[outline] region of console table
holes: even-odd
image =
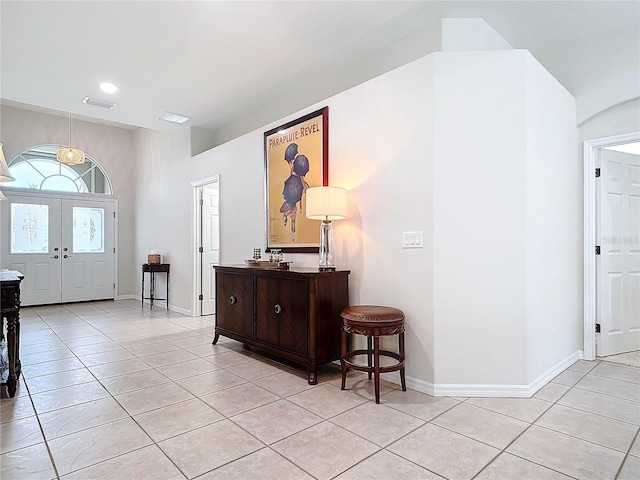
[[[146,299],[150,300],[150,309],[154,308],[153,307],[154,300],[166,300],[166,308],[169,309],[169,282],[170,264],[160,263],[162,264],[142,264],[142,287],[141,292],[142,304],[142,308],[144,308],[144,300]],[[166,273],[166,298],[155,298],[155,273]],[[145,273],[149,273],[150,277],[150,282],[149,297],[144,297],[144,281]]]
[[[20,336],[20,321],[19,317],[20,303],[20,284],[24,276],[21,272],[12,270],[6,270],[2,269],[0,272],[0,314],[2,318],[2,327],[4,327],[4,320],[7,319],[7,333],[8,379],[1,385],[6,385],[10,397],[14,397],[17,386],[17,381],[21,372],[21,366],[19,354]]]
[[[317,384],[318,365],[340,359],[341,349],[341,320],[340,313],[348,304],[348,271],[336,271],[320,272],[316,269],[294,268],[287,270],[241,266],[215,266],[216,284],[216,321],[214,345],[221,335],[240,341],[246,346],[253,347],[308,368],[308,384]]]

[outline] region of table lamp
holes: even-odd
[[[333,226],[331,221],[346,218],[346,211],[347,207],[346,196],[346,190],[340,187],[322,186],[320,187],[311,187],[306,190],[306,217],[313,220],[322,220],[320,228],[319,261],[319,271],[330,271],[336,269],[334,261],[333,248]]]

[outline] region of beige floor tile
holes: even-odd
[[[93,336],[101,334],[101,332],[88,324],[82,325],[77,325],[58,327],[52,327],[57,336],[64,341],[68,339],[74,339]]]
[[[638,430],[638,426],[582,411],[560,405],[554,405],[537,421],[536,425],[585,440],[626,453]]]
[[[619,467],[624,457],[622,453],[572,437],[536,426],[532,426],[511,445],[506,451],[567,475],[586,480],[601,480],[607,478],[614,478]]]
[[[466,403],[519,419],[526,422],[532,423],[544,412],[551,407],[552,403],[536,398],[469,398]]]
[[[640,426],[640,403],[634,402],[627,400],[582,389],[573,388],[558,401],[559,404],[600,415],[635,424]]]
[[[226,370],[247,380],[253,380],[278,374],[287,369],[286,367],[280,367],[262,360],[250,360],[252,361],[228,367]],[[214,361],[215,357],[211,357],[211,361]]]
[[[0,453],[5,453],[20,449],[40,443],[45,442],[38,422],[35,416],[25,418],[1,424],[0,432]]]
[[[198,480],[258,479],[263,480],[313,480],[313,478],[302,470],[269,448],[264,448],[214,470],[198,478]]]
[[[20,344],[21,350],[22,352],[23,347],[27,347],[32,345],[45,344],[55,344],[62,343],[62,345],[66,347],[65,343],[61,342],[59,337],[51,330],[39,330],[34,332],[29,335],[21,335]]]
[[[174,344],[166,341],[161,342],[148,344],[136,346],[132,346],[126,347],[130,352],[139,357],[143,357],[153,355],[170,352],[171,351],[179,350],[181,348]]]
[[[365,374],[352,379],[347,378],[345,389],[359,396],[368,400],[375,400],[375,387],[373,379],[369,380]],[[381,379],[380,384],[380,396],[383,396],[401,387],[400,386],[385,380]],[[329,382],[339,388],[341,387],[341,377],[340,379]]]
[[[590,374],[607,377],[619,380],[640,384],[640,368],[618,365],[606,362],[600,362],[590,373]]]
[[[256,354],[253,355],[249,352],[243,350],[239,351],[225,350],[220,353],[214,354],[209,360],[220,367],[225,368],[231,367],[231,366],[249,362],[253,360]]]
[[[370,400],[355,394],[347,389],[343,391],[334,385],[327,383],[288,397],[288,400],[326,419],[333,417],[364,403]]]
[[[185,480],[184,476],[156,445],[151,445],[102,462],[67,475],[63,476],[61,480],[116,480],[120,479],[151,480]]]
[[[443,480],[443,478],[421,467],[385,450],[382,450],[369,457],[335,478],[335,480],[361,480],[369,478],[409,480]]]
[[[208,358],[214,355],[225,353],[238,350],[237,349],[231,348],[225,344],[220,344],[212,345],[209,340],[209,343],[200,345],[190,346],[184,347],[185,350],[198,356],[204,358]]]
[[[433,420],[432,423],[482,442],[502,450],[531,424],[488,410],[465,403],[461,403]]]
[[[487,466],[474,480],[509,480],[513,479],[524,480],[569,480],[572,478],[521,458],[507,453],[502,453]]]
[[[232,421],[267,445],[271,444],[318,423],[323,422],[322,418],[297,406],[286,400],[281,400],[259,407],[230,418]]]
[[[404,391],[400,390],[395,390],[381,397],[381,403],[387,406],[419,418],[426,421],[430,420],[453,407],[460,402],[448,397],[435,397],[411,390]]]
[[[128,417],[127,413],[111,396],[94,401],[84,403],[42,414],[39,415],[39,419],[46,438],[48,440],[80,431],[89,428]]]
[[[200,358],[195,355],[182,349],[178,349],[170,351],[151,355],[143,357],[145,362],[153,367],[157,367],[176,364]]]
[[[95,344],[87,345],[76,346],[71,349],[75,355],[79,356],[96,354],[116,350],[120,350],[122,347],[117,344],[117,342],[109,341]]]
[[[20,359],[23,366],[34,365],[40,363],[48,362],[70,358],[74,358],[75,356],[71,350],[67,349],[57,349],[53,350],[44,352],[35,352],[30,354],[26,354],[23,352],[20,353]]]
[[[96,381],[96,379],[89,370],[85,368],[73,370],[36,377],[26,380],[29,390],[32,395],[45,392],[47,391]]]
[[[82,368],[85,366],[76,358],[74,356],[73,358],[69,358],[30,365],[26,364],[22,364],[22,373],[27,380],[39,376]]]
[[[44,443],[41,443],[0,455],[0,477],[4,480],[52,480],[57,478],[56,474],[50,459],[49,454]]]
[[[262,448],[263,444],[228,420],[221,421],[169,439],[159,443],[160,447],[188,478],[193,478]]]
[[[110,395],[99,382],[94,381],[87,383],[51,390],[38,394],[32,396],[34,406],[37,413],[40,414],[67,407],[104,398]]]
[[[224,415],[230,417],[263,405],[277,401],[279,397],[268,391],[250,383],[246,383],[203,396],[199,397],[215,409]]]
[[[617,478],[617,480],[638,480],[640,477],[640,459],[632,456],[628,456],[625,461]]]
[[[551,402],[555,402],[563,396],[571,387],[553,382],[549,383],[540,389],[534,396],[534,398],[539,398],[539,399]]]
[[[0,423],[4,423],[36,415],[30,398],[28,395],[20,395],[22,396],[17,396],[0,400]]]
[[[169,383],[171,380],[161,373],[153,369],[149,369],[118,376],[102,379],[101,382],[106,389],[113,395],[117,395],[135,391],[158,385]]]
[[[134,347],[153,344],[156,343],[162,343],[163,341],[156,336],[150,335],[145,335],[134,338],[127,339],[123,339],[116,342],[121,346],[130,350]]]
[[[55,350],[62,349],[68,349],[67,345],[56,337],[54,341],[43,343],[28,345],[23,344],[23,339],[26,337],[21,334],[20,354],[21,356],[35,353]]]
[[[197,359],[179,363],[158,367],[155,368],[163,374],[174,381],[198,375],[202,375],[219,369],[219,367],[208,361],[198,357]]]
[[[309,385],[307,378],[296,374],[295,371],[288,371],[286,372],[282,372],[275,375],[254,380],[253,383],[262,387],[282,397],[287,397],[314,387],[313,385]]]
[[[150,369],[151,367],[143,361],[138,359],[121,361],[90,367],[89,368],[93,375],[100,380],[112,377]]]
[[[386,446],[412,431],[423,425],[424,421],[386,406],[372,402],[367,402],[331,419],[331,422],[372,442],[382,447]]]
[[[216,422],[224,418],[221,414],[199,399],[192,399],[133,416],[136,421],[149,435],[156,442],[158,442]]]
[[[569,370],[577,371],[578,372],[587,373],[597,366],[599,362],[597,361],[579,360],[573,364],[569,368],[568,366]]]
[[[119,361],[124,361],[137,358],[123,347],[118,350],[114,350],[103,352],[80,356],[78,358],[84,365],[88,367],[111,363]]]
[[[151,444],[151,440],[137,424],[130,417],[95,427],[49,441],[48,443],[58,471],[61,476],[124,454]]]
[[[205,345],[210,346],[213,338],[209,336],[201,334],[195,334],[182,338],[178,338],[170,342],[181,348],[185,348]]]
[[[71,349],[75,347],[103,343],[111,341],[109,337],[101,333],[89,336],[75,338],[64,339],[65,344]]]
[[[206,395],[235,386],[246,383],[247,381],[224,370],[216,370],[208,373],[187,378],[177,381],[178,384],[196,396],[201,396]]]
[[[573,386],[581,379],[585,376],[585,372],[567,369],[554,378],[552,382],[561,384],[569,386]]]
[[[386,449],[446,478],[465,479],[470,479],[476,474],[498,454],[499,450],[464,436],[431,424],[427,424],[396,442]]]
[[[172,382],[117,395],[115,398],[127,411],[132,416],[155,409],[171,405],[188,400],[193,399],[193,395],[178,385]]]
[[[577,383],[575,387],[597,392],[637,402],[640,402],[640,385],[630,382],[594,375],[587,375],[582,380]]]
[[[323,422],[285,439],[271,446],[274,450],[319,480],[330,479],[346,470],[379,450],[379,447],[329,422]]]
[[[636,438],[631,448],[630,449],[629,454],[640,458],[640,433]]]

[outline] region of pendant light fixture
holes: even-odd
[[[69,143],[67,147],[60,148],[57,150],[56,157],[59,162],[69,165],[79,165],[85,163],[85,154],[82,150],[71,148],[71,112],[69,112]]]

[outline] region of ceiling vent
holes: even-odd
[[[84,98],[83,103],[90,105],[108,109],[112,109],[116,104],[111,102],[100,100],[94,99],[87,96],[87,97]]]
[[[183,124],[190,120],[190,118],[185,116],[168,112],[165,112],[159,119],[175,123],[182,124]]]

